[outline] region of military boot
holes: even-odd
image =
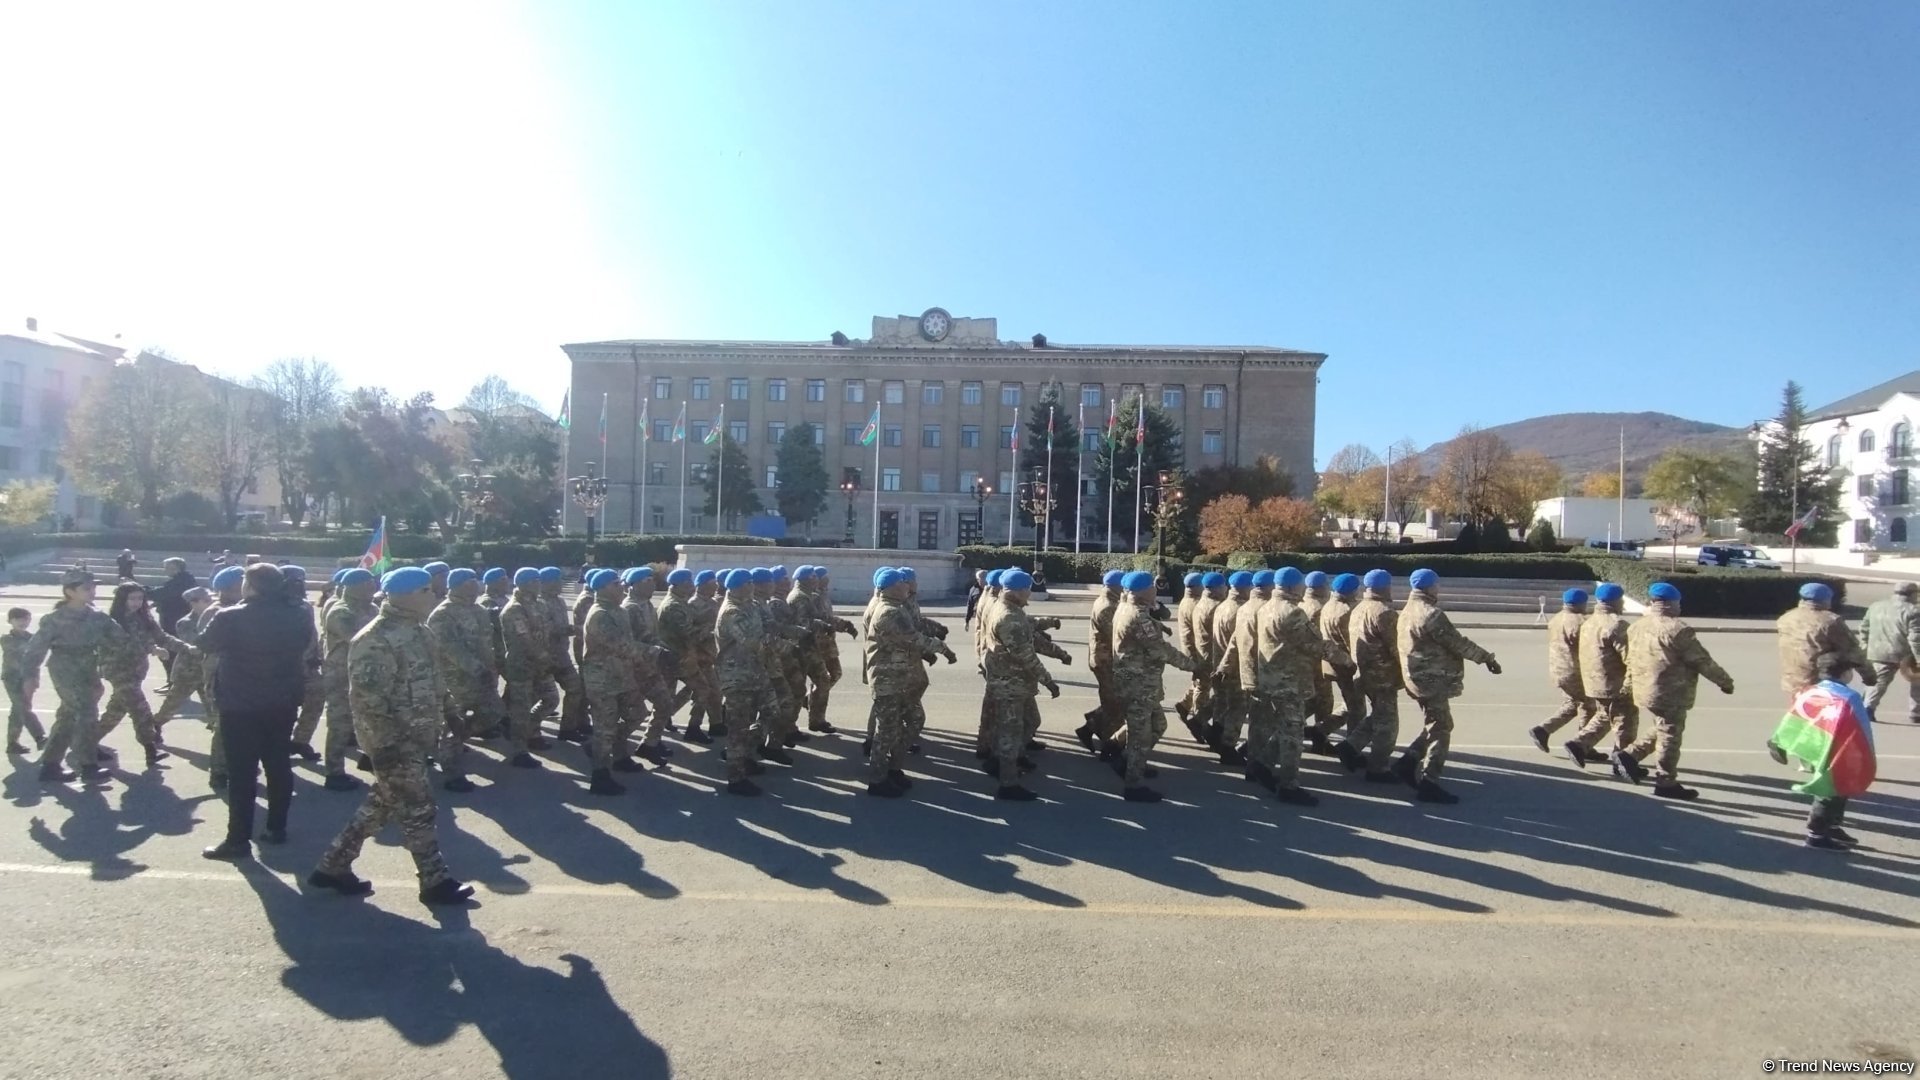
[[[624,794],[626,790],[625,786],[613,779],[611,772],[607,769],[597,769],[592,773],[589,790],[592,794],[610,796],[616,796]]]
[[[1436,781],[1422,777],[1416,787],[1416,796],[1418,801],[1442,804],[1453,804],[1459,801],[1459,797],[1441,787]]]
[[[439,906],[453,906],[465,904],[474,894],[473,887],[453,879],[448,878],[420,891],[419,898],[423,903]]]

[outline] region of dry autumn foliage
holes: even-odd
[[[1202,549],[1208,553],[1223,554],[1238,551],[1260,552],[1297,550],[1317,533],[1319,514],[1310,502],[1282,497],[1268,498],[1255,505],[1243,495],[1224,495],[1205,505],[1199,515],[1199,538]]]

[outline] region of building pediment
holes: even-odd
[[[872,321],[872,334],[869,345],[885,347],[992,347],[1002,344],[997,337],[997,318],[955,317],[937,306],[917,315],[875,316]]]

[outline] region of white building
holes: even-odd
[[[22,328],[0,329],[0,483],[16,480],[30,482],[48,481],[58,485],[54,512],[57,517],[72,517],[79,528],[98,527],[101,501],[75,489],[60,462],[68,413],[96,379],[107,377],[124,349],[42,330],[31,317]]]
[[[1651,500],[1578,497],[1557,497],[1539,502],[1534,509],[1534,520],[1545,520],[1553,527],[1557,538],[1565,542],[1584,542],[1590,540],[1649,541],[1663,538],[1657,513],[1658,504]]]
[[[1842,518],[1837,540],[1842,547],[1900,550],[1908,548],[1910,529],[1920,523],[1909,519],[1920,514],[1914,499],[1910,472],[1920,463],[1915,460],[1914,423],[1920,416],[1920,371],[1914,371],[1872,388],[1811,411],[1802,435],[1815,449],[1824,465],[1843,474],[1842,505],[1835,510]]]

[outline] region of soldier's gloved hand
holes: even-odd
[[[1065,666],[1073,666],[1073,661],[1070,654],[1064,654],[1059,657],[1060,662]]]
[[[950,665],[957,663],[957,656],[952,650],[948,649],[944,654],[947,661]]]
[[[1877,677],[1871,668],[1858,668],[1864,685],[1869,687],[1873,687],[1877,685]]]
[[[1720,688],[1725,695],[1732,695],[1735,691],[1734,684],[1730,679],[1727,683],[1723,684]]]
[[[1485,666],[1490,673],[1497,676],[1502,674],[1502,668],[1495,658],[1489,657]]]
[[[1060,688],[1058,684],[1053,682],[1046,683],[1051,699],[1057,699],[1060,695]]]

